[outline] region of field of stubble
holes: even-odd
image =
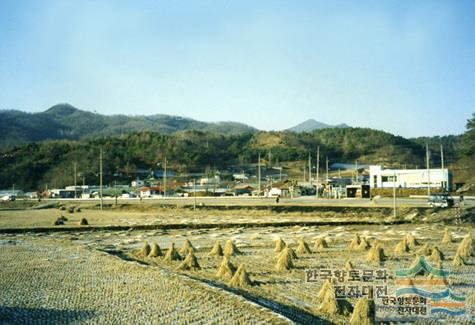
[[[466,225],[444,225],[437,223],[412,223],[396,225],[297,226],[291,227],[273,226],[238,227],[226,228],[223,223],[239,220],[245,221],[310,219],[311,215],[241,215],[225,214],[221,219],[218,214],[199,216],[187,214],[178,217],[170,211],[159,218],[154,214],[131,212],[113,215],[115,220],[133,225],[147,220],[153,223],[156,219],[194,223],[213,220],[221,227],[202,229],[173,229],[102,231],[80,231],[10,234],[0,235],[0,287],[5,288],[0,294],[0,320],[6,323],[49,323],[53,322],[98,323],[276,323],[292,321],[300,323],[348,323],[352,313],[329,314],[319,309],[318,293],[324,281],[320,279],[314,282],[306,282],[306,271],[310,269],[344,269],[346,261],[351,261],[356,269],[387,269],[393,281],[394,270],[410,266],[422,245],[436,246],[445,254],[442,267],[452,270],[451,284],[468,284],[459,294],[470,296],[475,282],[475,258],[466,258],[467,265],[454,268],[452,263],[458,244],[468,234],[475,235],[474,227]],[[224,257],[208,255],[218,240],[224,248],[226,240],[232,240],[242,253],[228,258],[234,266],[244,265],[253,284],[242,288],[231,287],[228,280],[215,275]],[[166,262],[163,257],[147,257],[139,253],[145,241],[158,244],[164,255],[174,242],[178,251],[187,239],[194,245],[194,254],[200,267],[196,270],[178,270],[181,261]],[[275,240],[282,239],[289,248],[296,249],[302,237],[308,244],[312,252],[299,254],[293,260],[294,268],[278,272]],[[367,262],[368,250],[349,251],[349,244],[356,233],[373,245],[379,242],[388,258],[380,263]],[[395,253],[394,248],[409,232],[417,239],[420,245],[404,253]],[[94,218],[102,218],[96,211],[69,215],[67,223],[76,223],[80,216],[93,215],[90,225],[94,227]],[[58,211],[40,212],[45,224],[57,217]],[[329,247],[317,250],[313,242],[319,238],[324,238]],[[454,242],[446,244],[441,243],[445,230],[451,233]],[[22,214],[23,222],[31,223],[30,216]],[[347,299],[348,305],[355,305],[356,299]],[[107,223],[111,222],[111,214],[106,214]],[[333,216],[337,220],[343,216]]]

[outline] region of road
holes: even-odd
[[[317,198],[309,196],[303,196],[296,198],[281,198],[279,203],[276,203],[275,198],[241,197],[190,197],[186,198],[182,197],[168,197],[144,198],[142,201],[137,198],[117,198],[118,203],[154,203],[180,205],[249,205],[294,205],[317,206],[332,206],[365,207],[393,207],[393,198],[379,198],[375,200],[351,198],[353,199],[335,199]],[[404,207],[428,207],[427,199],[423,198],[398,198],[396,201],[397,206]],[[48,199],[47,201],[87,202],[100,202],[100,199]],[[465,200],[464,205],[466,207],[475,206],[475,200]],[[104,198],[104,203],[108,203],[115,202],[115,198]]]

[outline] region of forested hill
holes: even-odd
[[[279,132],[261,132],[226,134],[204,131],[182,131],[169,134],[150,132],[143,132],[74,141],[46,141],[27,144],[5,152],[0,157],[0,187],[5,188],[12,186],[26,190],[42,189],[46,183],[50,187],[61,187],[73,183],[73,163],[77,162],[77,173],[89,184],[97,183],[99,164],[98,160],[99,148],[103,147],[105,183],[127,182],[137,177],[137,170],[158,169],[157,164],[167,158],[169,165],[176,173],[195,172],[202,172],[206,169],[223,170],[232,166],[237,169],[257,162],[259,152],[265,165],[272,167],[283,162],[305,161],[309,154],[315,159],[318,145],[322,161],[328,157],[330,162],[352,162],[382,164],[395,167],[424,167],[425,151],[424,141],[420,139],[411,140],[380,131],[362,128],[334,128],[317,130],[309,133]],[[435,166],[439,161],[438,140],[447,143],[445,159],[457,159],[462,136],[448,138],[444,137],[430,143],[432,150],[431,157]]]
[[[27,113],[16,110],[0,110],[0,129],[2,133],[0,140],[0,151],[22,144],[45,140],[78,140],[88,138],[111,136],[146,131],[170,134],[179,131],[195,129],[226,134],[233,134],[257,131],[252,127],[244,124],[233,122],[227,122],[209,123],[181,117],[159,114],[147,116],[143,115],[132,116],[120,115],[103,115],[78,109],[68,104],[58,104],[43,112],[37,113]]]

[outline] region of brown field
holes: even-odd
[[[302,212],[290,210],[280,213],[249,209],[224,210],[216,209],[193,210],[184,208],[149,207],[136,209],[128,205],[101,211],[92,206],[85,206],[79,214],[52,209],[0,211],[0,287],[5,288],[0,294],[0,321],[7,323],[27,323],[39,319],[49,322],[102,323],[277,323],[281,322],[314,323],[324,322],[341,324],[349,322],[350,314],[330,315],[318,309],[317,295],[324,281],[306,282],[306,269],[343,269],[346,262],[351,259],[357,270],[387,268],[392,282],[394,270],[409,267],[422,244],[436,245],[444,254],[443,268],[455,272],[449,279],[451,285],[466,284],[458,293],[467,296],[472,295],[475,282],[475,258],[467,258],[468,265],[456,268],[452,267],[452,260],[460,241],[468,234],[475,236],[475,228],[470,224],[455,223],[427,222],[450,218],[452,212],[408,209],[401,211],[400,224],[382,224],[393,220],[389,210],[345,210],[339,213],[323,209],[319,212]],[[227,239],[232,239],[242,254],[229,258],[236,267],[243,263],[254,285],[242,289],[229,287],[228,281],[215,276],[223,257],[212,257],[207,254],[218,239],[223,247]],[[144,241],[157,242],[164,254],[173,242],[178,250],[187,238],[195,248],[195,256],[202,269],[186,271],[176,270],[181,261],[166,263],[162,257],[144,257],[138,253]],[[274,250],[274,240],[281,238],[292,248],[296,249],[301,236],[309,245],[313,253],[300,255],[292,261],[296,267],[287,271],[276,271],[277,256]],[[380,264],[374,264],[366,261],[367,251],[349,251],[348,246],[355,233],[366,238],[371,244],[380,243],[388,258]],[[396,255],[394,248],[408,232],[413,234],[421,245],[405,253]],[[317,252],[312,243],[318,238],[325,238],[329,246]],[[455,240],[449,244],[441,244],[445,229],[449,230]],[[64,226],[52,226],[53,221],[62,214],[68,219]],[[6,228],[25,228],[23,233],[1,233]],[[105,228],[89,231],[97,227],[124,225],[124,229],[114,230]],[[87,217],[90,226],[78,226],[81,217]],[[355,306],[356,299],[346,299],[347,304]],[[28,230],[44,228],[43,232],[33,233]],[[50,228],[68,230],[51,232]],[[449,324],[453,319],[440,320]],[[183,230],[175,225],[187,225]],[[140,225],[152,226],[141,230]],[[381,224],[364,224],[375,221]],[[342,220],[350,224],[339,224]],[[172,225],[169,229],[162,225]],[[285,222],[296,223],[290,226]],[[316,221],[322,224],[310,224]]]

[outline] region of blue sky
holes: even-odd
[[[57,103],[67,102],[79,108],[106,114],[149,114],[160,113],[186,116],[205,121],[231,120],[243,122],[264,130],[288,128],[309,118],[332,124],[345,122],[350,125],[380,129],[403,136],[462,134],[467,120],[475,109],[475,1],[383,1],[205,1],[46,0],[0,0],[0,108],[39,112]]]

